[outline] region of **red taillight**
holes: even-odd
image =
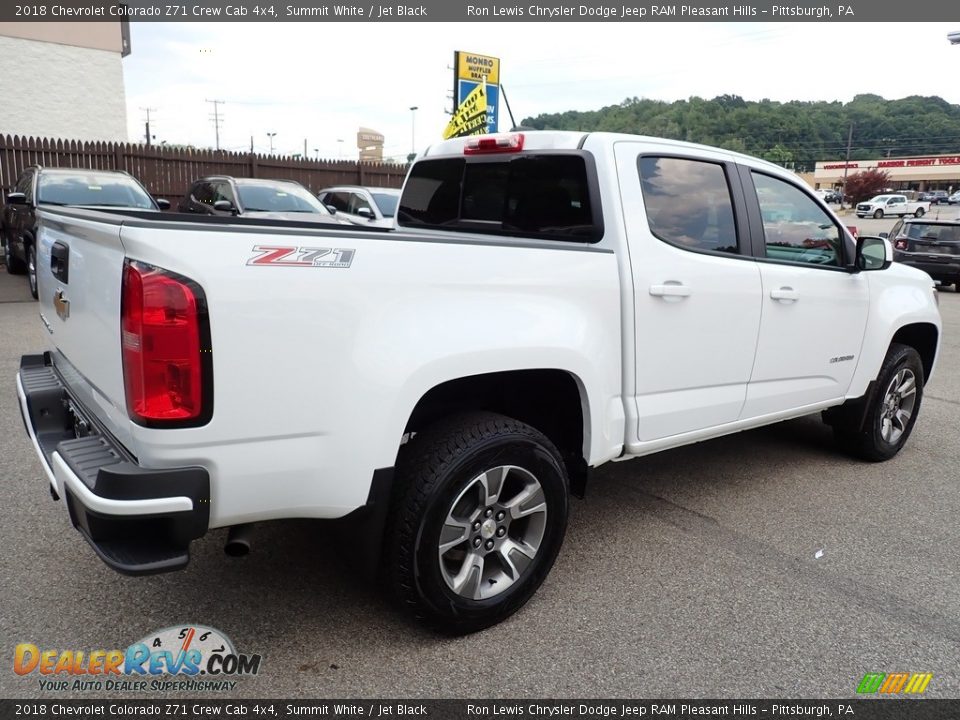
[[[479,136],[468,140],[464,147],[464,155],[522,152],[524,144],[524,135],[520,133],[515,134]]]
[[[899,239],[895,241],[895,248],[899,250],[908,250],[908,241],[905,239]]]
[[[209,400],[210,366],[209,347],[203,348],[203,337],[208,337],[202,291],[196,283],[157,267],[134,261],[126,261],[123,272],[121,311],[122,351],[126,401],[129,416],[137,423],[149,425],[195,424],[208,420],[212,409]]]

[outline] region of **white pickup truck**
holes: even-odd
[[[589,468],[821,411],[844,448],[870,461],[888,460],[907,442],[937,357],[942,330],[933,283],[925,273],[892,263],[892,248],[883,238],[852,238],[828,208],[791,173],[769,163],[719,149],[654,138],[598,133],[528,132],[443,141],[420,154],[404,183],[396,232],[268,221],[47,207],[41,211],[39,292],[50,350],[23,358],[16,386],[25,423],[55,498],[65,499],[72,522],[108,566],[131,575],[175,570],[186,566],[190,542],[215,528],[230,528],[227,550],[242,551],[250,523],[281,518],[342,519],[369,564],[405,606],[446,632],[467,632],[493,624],[523,605],[547,576],[565,536],[569,495],[583,495]]]
[[[881,194],[871,199],[857,204],[856,213],[859,218],[871,217],[879,219],[885,216],[899,216],[912,215],[920,218],[930,210],[930,201],[911,201],[903,194]]]

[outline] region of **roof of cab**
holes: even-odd
[[[612,144],[618,141],[647,142],[692,150],[700,150],[727,153],[732,160],[747,162],[754,166],[763,166],[781,173],[788,172],[783,167],[757,157],[712,146],[659,137],[621,133],[564,131],[554,130],[536,130],[525,129],[496,134],[502,136],[520,134],[524,135],[523,152],[542,150],[574,150],[582,148],[588,137],[605,140]],[[443,141],[430,146],[418,156],[417,161],[428,157],[463,156],[466,143],[479,137],[473,136]]]

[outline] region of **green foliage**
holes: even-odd
[[[848,176],[845,187],[845,198],[854,205],[882,193],[889,185],[890,179],[887,172],[876,169],[869,169]]]
[[[851,160],[960,152],[960,105],[952,105],[940,98],[915,96],[888,101],[876,95],[863,94],[849,102],[749,101],[734,95],[721,95],[711,100],[695,97],[670,103],[633,97],[614,105],[591,111],[570,111],[524,119],[521,124],[539,129],[621,132],[683,140],[717,146],[764,158],[800,171],[812,171],[817,160],[842,160],[845,156],[849,127],[854,124]]]

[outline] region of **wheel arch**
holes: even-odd
[[[565,370],[545,368],[502,371],[462,377],[440,383],[423,394],[410,413],[403,433],[414,433],[452,414],[467,411],[485,411],[497,413],[523,422],[543,432],[559,450],[564,459],[573,494],[582,496],[585,490],[587,465],[590,444],[589,405],[584,384],[577,376]]]
[[[917,322],[905,325],[898,329],[891,340],[891,345],[895,343],[907,345],[914,348],[920,356],[924,372],[924,385],[932,374],[936,357],[939,338],[939,330],[933,323]]]

